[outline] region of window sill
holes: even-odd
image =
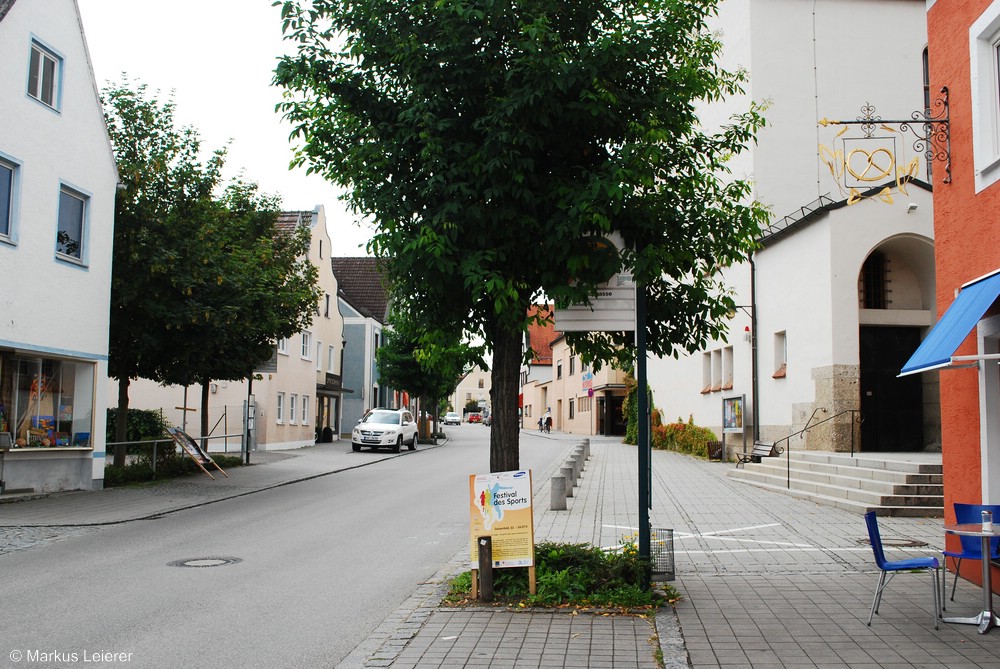
[[[782,378],[786,378],[786,374],[787,372],[786,368],[786,364],[783,364],[772,376],[772,378],[777,379]]]

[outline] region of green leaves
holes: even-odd
[[[512,360],[495,349],[525,330],[531,300],[539,295],[574,303],[588,302],[607,277],[606,269],[581,240],[617,232],[626,241],[617,261],[649,288],[648,342],[653,355],[695,349],[720,330],[725,291],[716,278],[720,269],[747,256],[767,213],[751,199],[750,185],[728,176],[730,159],[744,150],[765,122],[756,104],[717,132],[703,130],[696,112],[699,106],[741,93],[747,73],[726,71],[717,63],[721,45],[706,27],[716,3],[702,0],[650,0],[639,4],[617,0],[527,0],[398,0],[290,0],[282,4],[285,35],[298,50],[278,63],[274,81],[287,95],[278,109],[294,127],[298,163],[348,188],[347,200],[354,211],[371,219],[378,229],[369,250],[386,259],[390,283],[405,298],[396,302],[432,330],[485,334],[497,358]],[[577,350],[596,362],[628,358],[630,333],[604,333],[569,337]],[[516,414],[516,394],[493,398]]]

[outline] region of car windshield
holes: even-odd
[[[373,411],[366,416],[362,422],[366,423],[387,424],[399,425],[401,421],[401,414],[391,411]]]

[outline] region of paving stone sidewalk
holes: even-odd
[[[674,453],[654,452],[651,523],[657,528],[673,530],[676,579],[672,584],[683,596],[674,609],[666,608],[650,619],[540,611],[454,610],[439,607],[450,577],[467,569],[466,556],[460,554],[337,667],[392,667],[399,669],[476,666],[525,668],[574,667],[655,667],[659,655],[666,667],[1000,667],[1000,630],[980,636],[973,626],[943,624],[934,631],[929,576],[900,574],[885,592],[880,610],[870,628],[866,624],[877,575],[862,516],[748,486],[725,476],[727,466]],[[554,471],[534,473],[535,540],[582,542],[611,548],[638,529],[636,449],[610,440],[592,439],[592,457],[566,511],[549,511],[549,478]],[[879,520],[890,559],[940,554],[944,535],[940,519],[884,518]],[[981,609],[981,590],[961,580],[954,602],[946,602],[951,615],[971,615]],[[523,432],[522,449],[538,438],[564,438],[568,455],[579,438]]]

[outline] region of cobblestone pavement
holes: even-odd
[[[60,526],[52,526],[50,527],[0,527],[0,555],[31,548],[91,532],[98,531],[98,528],[88,527]]]

